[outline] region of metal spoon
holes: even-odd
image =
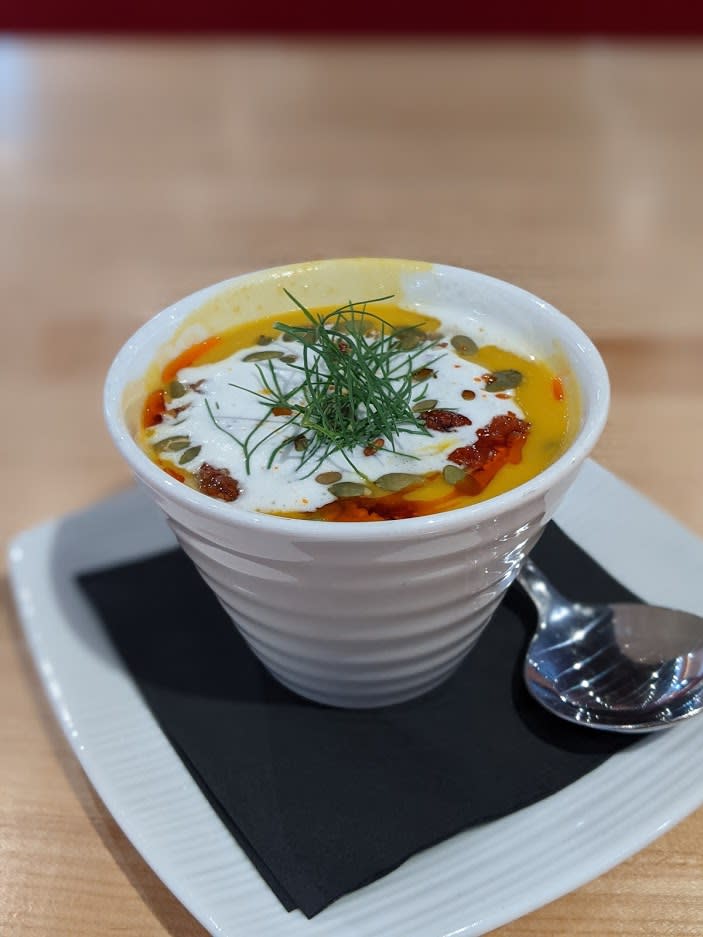
[[[539,624],[526,653],[524,675],[528,690],[537,701],[561,718],[593,728],[624,732],[643,732],[667,728],[682,720],[691,718],[703,709],[703,618],[684,612],[638,604],[588,605],[573,603],[561,596],[532,561],[527,559],[517,579],[537,607]]]

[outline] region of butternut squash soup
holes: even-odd
[[[383,521],[444,512],[490,498],[527,481],[549,466],[567,447],[576,403],[567,397],[561,375],[533,356],[510,348],[503,332],[492,337],[487,327],[466,335],[466,319],[454,313],[430,318],[396,306],[390,296],[340,307],[308,310],[289,292],[292,312],[232,327],[187,349],[163,368],[144,401],[138,442],[154,462],[180,482],[245,510],[319,521]]]

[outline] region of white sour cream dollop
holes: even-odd
[[[188,388],[185,394],[169,402],[163,422],[154,428],[149,444],[177,435],[188,436],[191,446],[201,447],[196,457],[183,466],[196,476],[203,463],[228,471],[239,482],[240,494],[234,505],[239,509],[260,512],[288,512],[313,511],[334,499],[327,487],[314,479],[322,472],[340,472],[342,481],[363,481],[339,452],[320,463],[310,461],[301,472],[301,453],[291,444],[285,446],[268,466],[273,450],[298,431],[292,425],[271,434],[271,430],[288,422],[288,416],[270,416],[250,442],[260,443],[252,455],[247,473],[243,448],[231,437],[243,440],[270,409],[255,395],[263,390],[257,364],[242,360],[254,351],[278,351],[286,355],[298,354],[297,364],[301,363],[301,345],[278,340],[264,347],[245,348],[216,363],[181,369],[176,378]],[[364,455],[362,446],[347,452],[350,459],[370,480],[392,472],[423,474],[442,471],[452,450],[475,443],[477,430],[488,425],[494,417],[511,412],[524,417],[514,398],[514,390],[499,395],[485,391],[485,367],[459,356],[451,345],[451,337],[462,332],[457,323],[443,319],[441,329],[446,347],[432,347],[413,358],[413,371],[430,364],[436,376],[429,379],[425,397],[438,400],[437,409],[451,409],[470,418],[471,425],[458,427],[449,432],[430,431],[428,436],[402,433],[395,439],[396,453],[386,445],[371,456]],[[300,372],[278,358],[270,362],[284,391],[300,383]],[[160,457],[178,468],[183,452],[161,451]],[[464,390],[474,390],[476,397],[467,401],[461,396]],[[268,372],[269,360],[258,363]]]

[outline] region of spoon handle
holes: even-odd
[[[539,614],[539,618],[543,620],[547,618],[551,610],[556,606],[564,604],[564,599],[532,560],[527,558],[524,562],[517,580],[533,601]]]

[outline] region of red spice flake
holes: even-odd
[[[341,339],[337,342],[337,346],[342,353],[347,353],[350,348],[349,343],[344,340],[345,339]]]
[[[189,385],[190,389],[196,392],[200,392],[200,389],[205,382],[205,379],[201,379],[196,382]]]
[[[227,469],[217,469],[207,463],[203,463],[199,470],[197,478],[199,490],[205,494],[229,502],[236,500],[240,492],[237,480],[233,478]]]
[[[167,411],[170,416],[177,416],[182,412],[188,409],[190,405],[188,404],[182,406],[168,409]]]
[[[496,378],[494,374],[490,373],[484,373],[481,377],[485,384],[487,386],[495,382]]]
[[[565,395],[562,380],[558,377],[554,377],[552,381],[552,392],[555,400],[559,401],[563,400]]]
[[[439,409],[435,409],[418,414],[421,420],[422,419],[428,429],[440,432],[450,432],[455,428],[461,426],[471,425],[472,421],[467,417],[461,414],[451,411]]]
[[[154,391],[148,395],[143,406],[142,417],[142,424],[144,428],[148,428],[157,425],[161,423],[166,409],[165,404],[165,395],[163,390],[159,389]]]
[[[383,447],[386,441],[382,438],[378,438],[364,448],[363,453],[366,456],[371,456],[377,453],[377,451]]]
[[[501,392],[499,392],[495,394],[496,397],[502,399],[511,399],[511,395],[507,393]]]
[[[471,400],[475,399],[476,395],[475,391],[468,389],[462,391],[461,395],[464,400]]]
[[[272,408],[272,414],[278,416],[283,416],[292,415],[293,411],[289,408],[284,406],[277,406]]]
[[[169,382],[175,378],[179,370],[192,365],[204,354],[221,341],[220,336],[213,336],[186,349],[164,367],[162,374],[162,381]]]
[[[448,347],[448,342],[439,342],[437,347],[444,348]]]
[[[476,442],[472,446],[459,447],[447,456],[449,461],[461,466],[469,472],[465,480],[457,484],[457,489],[464,493],[475,495],[483,491],[488,484],[502,467],[509,463],[516,464],[520,462],[523,447],[530,430],[530,424],[516,416],[512,411],[507,414],[494,417],[489,425],[478,430]]]

